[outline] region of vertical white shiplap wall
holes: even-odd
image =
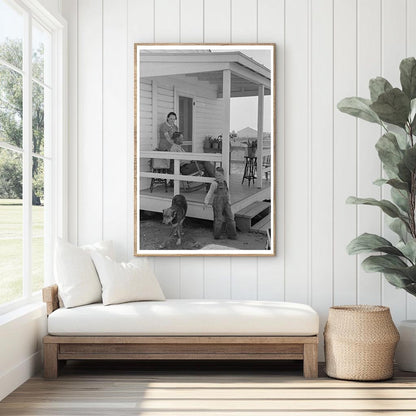
[[[335,110],[334,114],[333,161],[334,170],[333,175],[333,208],[334,212],[333,223],[333,236],[334,240],[333,249],[334,272],[333,277],[333,303],[338,304],[355,304],[357,300],[357,261],[355,257],[346,255],[345,247],[356,235],[356,207],[344,204],[347,196],[356,194],[357,182],[356,166],[357,162],[356,158],[357,122],[354,118]],[[357,1],[334,0],[334,56],[333,60],[334,72],[334,106],[343,98],[357,95],[357,59],[356,55],[357,47]]]
[[[119,74],[127,74],[128,56],[127,29],[127,0],[119,0],[115,9],[112,0],[103,0],[103,109],[102,113],[103,133],[103,230],[103,238],[117,241],[114,247],[118,258],[123,257],[128,248],[126,236],[128,230],[125,215],[128,211],[127,202],[128,167],[129,162],[127,150],[128,142],[122,138],[127,138],[127,80]]]
[[[69,154],[70,176],[70,239],[81,244],[104,238],[114,239],[119,259],[129,259],[133,250],[133,108],[134,42],[203,42],[207,43],[272,42],[277,44],[277,122],[277,258],[155,258],[152,263],[167,296],[187,298],[251,298],[307,302],[317,309],[324,323],[329,305],[350,303],[382,303],[390,306],[395,320],[416,317],[416,300],[391,287],[376,274],[370,275],[361,271],[358,258],[346,254],[345,245],[361,232],[388,233],[380,213],[370,207],[357,207],[344,204],[348,195],[381,197],[381,190],[371,184],[382,172],[373,146],[381,133],[377,126],[362,122],[339,112],[335,106],[344,97],[357,95],[368,97],[368,80],[380,74],[399,86],[398,64],[403,57],[416,55],[416,29],[411,18],[416,12],[414,0],[236,0],[91,0],[74,1],[63,0],[63,13],[69,22],[70,80],[70,133]]]
[[[78,160],[78,181],[77,185],[78,195],[78,226],[77,235],[79,244],[86,243],[103,239],[103,119],[103,83],[102,74],[103,70],[102,49],[103,44],[102,33],[102,2],[94,0],[77,1],[78,9],[78,77],[77,81],[78,107],[78,146],[77,150]]]
[[[378,76],[381,72],[381,0],[370,0],[357,3],[357,94],[361,97],[370,98],[368,85],[369,79]],[[359,196],[379,199],[381,195],[381,189],[374,185],[373,181],[381,176],[381,165],[374,146],[382,133],[380,126],[359,120],[357,128],[357,192]],[[364,304],[381,304],[381,278],[379,273],[367,273],[362,270],[360,263],[367,255],[359,255],[358,260],[357,302]],[[357,233],[361,234],[365,232],[377,234],[381,233],[381,217],[380,210],[374,207],[358,206]]]
[[[312,305],[321,316],[325,316],[328,307],[332,306],[333,244],[333,120],[334,107],[333,96],[334,85],[333,68],[333,0],[313,0],[313,9],[309,2],[309,29],[310,83],[310,134],[309,156],[310,164],[309,169],[310,203],[309,209],[310,227],[310,272],[311,276],[310,289],[310,300]],[[322,330],[325,322],[321,319]]]
[[[298,302],[310,302],[310,279],[311,275],[310,262],[310,202],[310,163],[309,156],[311,135],[310,102],[311,97],[309,39],[309,0],[286,1],[285,18],[285,50],[284,54],[285,74],[285,132],[284,136],[285,144],[285,185],[284,189],[285,213],[285,299]]]

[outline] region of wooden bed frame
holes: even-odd
[[[303,372],[305,378],[318,378],[318,356],[317,352],[318,336],[171,336],[58,336],[48,335],[43,338],[44,352],[44,378],[58,378],[59,368],[69,359],[156,360],[204,360],[208,359],[219,360],[303,360]],[[47,306],[47,315],[59,308],[58,291],[57,285],[53,285],[43,289],[43,299]]]

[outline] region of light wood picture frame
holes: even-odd
[[[275,77],[276,57],[275,44],[147,44],[135,43],[134,48],[134,150],[134,256],[276,256],[276,139],[275,110],[276,96]]]

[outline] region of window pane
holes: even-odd
[[[22,156],[15,152],[0,148],[0,304],[16,299],[22,296],[23,292],[22,286],[23,272],[23,218],[22,195]]]
[[[44,29],[35,21],[33,21],[32,30],[32,72],[33,78],[43,82],[48,85],[50,85],[50,59],[51,37],[49,32]]]
[[[32,151],[37,154],[44,155],[44,148],[45,126],[45,92],[43,87],[33,81],[32,86],[32,142]]]
[[[0,59],[2,59],[8,63],[22,70],[22,65],[23,61],[22,56],[22,49],[24,29],[24,18],[22,13],[14,8],[11,2],[3,0],[0,0],[0,14],[1,18],[0,31]]]
[[[32,172],[32,291],[34,292],[39,290],[43,287],[44,277],[44,162],[42,159],[34,157],[33,159]]]
[[[23,139],[23,125],[22,127],[23,111],[22,76],[18,73],[4,66],[0,65],[0,142],[3,141],[7,142],[21,148]]]

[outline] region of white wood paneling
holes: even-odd
[[[120,76],[120,73],[127,73],[128,53],[127,34],[127,0],[118,1],[117,8],[113,8],[113,0],[103,0],[103,7],[103,144],[103,239],[113,239],[116,257],[125,259],[128,250],[126,236],[128,232],[125,214],[128,210],[127,204],[128,164],[127,141],[122,139],[127,137],[127,125],[126,121],[127,105],[127,82],[125,78]]]
[[[311,199],[310,214],[310,256],[311,260],[310,301],[313,307],[323,318],[332,304],[332,291],[333,259],[332,255],[333,239],[333,116],[334,109],[333,96],[333,5],[332,0],[315,0],[311,11],[309,30],[310,44],[310,80],[311,84],[310,97],[310,127],[311,131],[310,144],[310,183],[309,181]],[[320,325],[322,334],[325,324],[325,320],[321,318]],[[319,55],[315,52],[319,50]],[[322,354],[319,359],[323,359]]]
[[[381,73],[381,0],[370,0],[365,2],[358,2],[357,17],[357,44],[358,48],[357,53],[357,78],[358,96],[368,98],[370,97],[368,85],[369,79],[374,78]],[[373,184],[374,180],[381,176],[381,164],[374,147],[378,139],[383,133],[378,125],[359,120],[357,134],[357,192],[359,196],[381,199],[381,188]],[[379,273],[367,273],[361,268],[361,263],[368,255],[359,255],[358,260],[357,302],[363,304],[381,304],[381,277]],[[377,207],[358,206],[357,234],[368,233],[381,234],[381,212]]]
[[[361,303],[383,303],[391,308],[395,320],[416,316],[416,301],[386,284],[379,276],[362,273],[356,256],[348,256],[344,247],[360,232],[387,232],[376,208],[345,205],[348,195],[380,197],[379,189],[371,184],[381,173],[374,145],[380,133],[378,126],[360,122],[338,111],[335,105],[344,97],[358,95],[368,97],[368,79],[381,74],[399,86],[399,63],[403,57],[416,54],[416,30],[411,17],[416,13],[414,0],[124,0],[120,3],[107,0],[85,0],[71,2],[64,0],[63,11],[69,22],[70,80],[70,188],[70,239],[83,243],[105,237],[115,240],[119,258],[130,258],[133,251],[133,46],[134,42],[272,42],[277,44],[276,146],[277,188],[277,258],[157,258],[152,263],[167,297],[186,297],[270,299],[307,302],[317,309],[324,324],[330,304]],[[196,116],[201,122],[200,135],[218,133],[210,131],[223,124],[220,111],[204,124],[205,112],[197,108]],[[161,119],[172,109],[171,98],[162,94],[169,86],[161,81],[160,99],[165,105]],[[144,117],[141,126],[147,134],[151,133],[151,126]]]
[[[353,256],[348,256],[345,247],[356,235],[356,207],[344,204],[348,196],[356,194],[356,168],[357,160],[356,143],[357,123],[354,118],[335,110],[334,115],[334,165],[333,182],[334,196],[333,200],[334,218],[334,237],[333,254],[334,268],[333,283],[334,287],[333,296],[334,304],[355,304],[357,300],[357,259]],[[357,13],[355,1],[334,0],[334,107],[342,99],[348,96],[353,96],[357,94],[356,82],[357,58],[356,60]]]
[[[68,168],[69,172],[68,191],[68,240],[74,244],[77,244],[78,238],[77,234],[78,228],[78,154],[78,94],[69,93],[68,100]],[[71,0],[63,0],[62,5],[62,13],[66,18],[68,25],[68,91],[77,91],[78,79],[78,3]]]
[[[295,0],[286,3],[285,15],[286,19],[285,48],[285,92],[290,91],[285,97],[285,241],[285,301],[308,302],[309,290],[310,266],[309,240],[310,236],[310,221],[308,208],[310,204],[309,185],[309,158],[310,142],[308,121],[309,115],[309,106],[310,84],[307,77],[310,62],[308,50],[309,43],[308,38],[308,0]]]
[[[103,150],[102,99],[103,95],[102,74],[103,70],[102,51],[102,2],[95,0],[78,1],[78,122],[78,181],[77,185],[78,193],[78,228],[77,232],[79,244],[90,243],[103,238],[103,186],[102,163]]]
[[[204,16],[203,11],[204,0],[180,0],[180,42],[185,43],[203,43],[204,33]]]

